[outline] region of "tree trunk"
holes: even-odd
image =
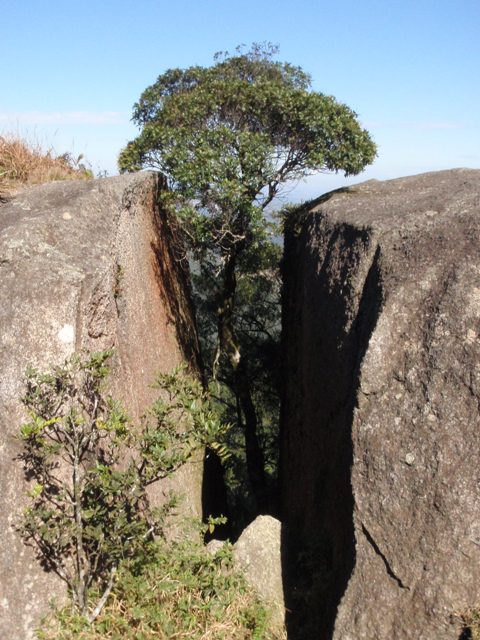
[[[80,446],[78,435],[74,426],[73,459],[73,470],[72,485],[73,483],[74,514],[76,527],[75,531],[76,545],[76,564],[75,595],[78,607],[83,615],[86,615],[88,606],[88,595],[86,585],[85,567],[86,563],[85,551],[83,545],[83,531],[82,518],[81,495],[80,460]]]
[[[223,284],[218,307],[218,330],[220,350],[226,355],[234,373],[234,391],[239,403],[244,422],[247,471],[250,484],[259,511],[265,510],[267,503],[266,481],[263,455],[258,438],[258,419],[252,397],[252,393],[247,364],[241,356],[240,346],[236,337],[234,327],[235,296],[236,290],[236,252],[232,251],[228,256],[225,267]]]

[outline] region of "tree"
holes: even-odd
[[[280,303],[281,283],[279,264],[282,252],[278,239],[279,231],[275,227],[271,229],[276,241],[266,237],[240,255],[237,269],[235,299],[235,335],[239,351],[244,362],[248,363],[249,389],[255,411],[257,437],[262,458],[259,467],[265,477],[261,509],[276,515],[276,496],[278,488],[279,429],[281,378],[280,340],[281,328],[281,307]],[[217,333],[218,319],[216,299],[212,294],[216,287],[215,274],[208,263],[200,265],[192,271],[194,298],[197,315],[197,324],[207,376],[216,378],[211,387],[224,420],[233,425],[227,435],[230,450],[232,454],[224,468],[229,511],[236,516],[230,521],[234,531],[239,532],[258,514],[259,501],[252,491],[252,457],[246,460],[244,420],[236,387],[235,372],[225,357],[215,366],[216,356],[218,352]]]
[[[133,110],[133,120],[141,129],[139,136],[128,144],[119,156],[120,171],[132,171],[150,167],[160,170],[168,179],[177,212],[201,267],[202,275],[208,279],[216,316],[216,349],[212,365],[214,375],[222,365],[229,368],[239,409],[239,419],[244,425],[248,476],[260,510],[265,506],[265,475],[263,455],[258,439],[258,417],[253,398],[249,364],[243,355],[238,333],[237,297],[238,281],[245,264],[250,262],[253,253],[264,250],[268,242],[268,221],[265,214],[285,184],[318,172],[342,171],[347,175],[357,174],[375,158],[376,148],[367,131],[361,128],[353,111],[330,96],[312,90],[309,76],[301,68],[273,60],[278,48],[269,45],[254,45],[247,53],[238,48],[235,55],[218,54],[212,67],[195,66],[185,69],[172,69],[159,76],[155,83],[144,91]]]
[[[146,489],[155,482],[168,476],[188,461],[194,452],[207,444],[225,456],[225,450],[218,441],[226,429],[219,421],[199,382],[181,371],[159,375],[155,385],[162,393],[140,425],[132,425],[120,405],[103,392],[103,383],[108,373],[107,361],[112,352],[104,352],[83,357],[75,355],[46,374],[32,369],[27,372],[27,388],[23,400],[31,419],[21,427],[23,450],[20,457],[23,461],[26,477],[35,482],[30,493],[32,503],[25,511],[19,528],[25,542],[35,547],[45,568],[54,572],[67,584],[76,609],[91,622],[97,617],[106,602],[119,566],[127,560],[139,561],[149,553],[155,536],[161,534],[165,516],[174,503],[173,498],[161,508],[151,509]],[[89,597],[93,587],[101,594],[92,610]]]

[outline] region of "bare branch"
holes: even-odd
[[[105,605],[113,587],[115,576],[117,571],[117,567],[113,566],[110,573],[110,577],[106,588],[104,592],[97,605],[93,611],[87,618],[91,624],[98,616],[101,612]]]

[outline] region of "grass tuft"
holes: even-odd
[[[463,625],[463,633],[461,637],[466,639],[473,640],[480,640],[480,607],[475,609],[469,609],[468,611],[464,612],[458,616],[461,620]]]
[[[119,571],[115,586],[105,607],[99,617],[91,625],[70,607],[54,610],[37,632],[39,640],[168,640],[172,639],[195,640],[285,640],[285,634],[277,635],[269,630],[268,614],[256,595],[246,584],[243,578],[233,570],[231,546],[226,545],[212,557],[202,545],[191,542],[167,543],[159,540],[154,546],[152,554],[141,564],[127,564]]]
[[[60,180],[81,180],[93,178],[92,172],[83,161],[83,156],[74,157],[69,153],[58,155],[51,149],[45,151],[40,144],[29,142],[12,134],[0,135],[0,195],[15,192],[19,187]]]

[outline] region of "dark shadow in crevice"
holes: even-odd
[[[377,322],[383,299],[378,248],[373,256],[354,321],[348,332],[344,331],[352,302],[348,289],[348,268],[371,255],[369,232],[345,225],[332,230],[321,266],[314,250],[308,255],[295,254],[297,248],[286,243],[283,340],[287,380],[282,411],[282,492],[283,498],[282,559],[287,616],[286,621],[289,640],[328,640],[332,637],[337,610],[355,565],[355,542],[353,518],[354,501],[351,482],[351,470],[353,459],[352,424],[359,383],[360,366]],[[332,281],[331,269],[333,260],[339,270]],[[296,246],[307,247],[304,238]]]
[[[169,318],[175,329],[176,337],[184,358],[194,372],[199,374],[205,387],[205,371],[201,357],[191,285],[190,271],[185,247],[176,221],[173,214],[168,213],[162,206],[158,194],[154,203],[155,211],[156,236],[151,246],[155,258],[154,263],[155,276],[160,294],[168,312]],[[204,522],[207,517],[227,516],[227,524],[215,526],[215,538],[226,539],[231,536],[231,532],[226,489],[222,465],[216,453],[207,449],[204,456],[202,487],[202,512]],[[159,190],[167,188],[160,175],[158,185]]]
[[[201,360],[191,290],[191,285],[189,267],[179,230],[173,216],[155,202],[155,213],[156,236],[151,245],[154,256],[154,269],[159,292],[168,312],[169,319],[175,329],[177,340],[184,357],[194,371],[203,372],[203,368]]]
[[[207,449],[204,458],[204,462],[202,488],[202,509],[204,522],[209,516],[216,518],[223,516],[227,518],[226,524],[219,524],[215,526],[214,532],[207,531],[203,540],[207,543],[214,538],[220,540],[232,539],[233,532],[231,515],[229,511],[228,504],[226,485],[224,478],[224,471],[222,463],[215,451]]]

